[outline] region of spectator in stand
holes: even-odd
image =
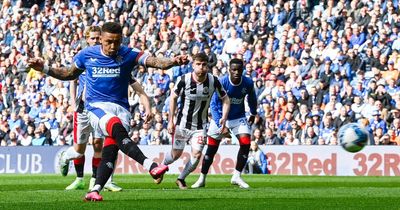
[[[370,121],[369,125],[372,130],[372,131],[376,131],[379,127],[380,128],[382,133],[385,134],[387,133],[387,128],[386,123],[381,117],[381,112],[378,110],[374,110],[372,114],[373,117]]]
[[[250,174],[266,174],[268,173],[267,164],[267,158],[266,156],[258,146],[258,144],[252,140],[250,150],[248,157],[247,163],[245,167],[245,170]]]
[[[262,134],[262,133],[260,129],[256,128],[255,130],[254,128],[253,134],[251,140],[252,141],[256,142],[259,145],[265,145],[266,143],[263,135]]]

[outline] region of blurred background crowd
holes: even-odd
[[[29,145],[60,145],[71,144],[73,125],[72,121],[73,111],[69,89],[69,82],[60,81],[32,70],[27,72],[19,67],[18,61],[27,56],[41,56],[48,60],[50,66],[70,66],[76,52],[85,47],[84,32],[87,26],[96,25],[100,26],[105,22],[113,20],[123,25],[123,45],[137,48],[157,56],[169,57],[180,54],[193,55],[204,51],[209,57],[209,71],[218,77],[227,73],[230,58],[242,58],[245,62],[244,76],[252,78],[258,100],[258,116],[254,125],[252,138],[259,145],[338,145],[337,131],[344,123],[359,122],[371,133],[371,145],[400,145],[400,93],[399,89],[400,45],[400,2],[396,0],[348,0],[332,1],[301,0],[295,1],[271,0],[171,0],[167,1],[131,0],[3,0],[0,4],[0,113],[0,146]],[[138,66],[133,75],[140,82],[151,99],[154,116],[152,123],[143,123],[141,116],[143,108],[134,92],[129,95],[132,115],[130,137],[140,145],[170,144],[170,138],[165,128],[167,124],[169,92],[177,77],[192,70],[190,63],[165,71]],[[225,138],[223,144],[236,144],[237,140],[233,138]]]

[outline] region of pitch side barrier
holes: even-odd
[[[261,149],[268,156],[268,169],[270,174],[277,175],[317,175],[340,176],[400,176],[400,147],[394,146],[367,146],[361,152],[355,153],[350,153],[345,151],[339,146],[262,146]],[[59,173],[58,164],[58,158],[61,152],[69,147],[55,147],[33,146],[31,147],[0,147],[0,174],[50,174]],[[210,174],[232,174],[235,167],[235,163],[238,146],[227,146],[221,145],[218,153],[215,157],[214,162],[210,169]],[[147,174],[147,171],[139,164],[121,153],[120,152],[116,168],[116,174]],[[160,163],[164,158],[166,153],[172,148],[169,144],[165,146],[140,146],[146,156]],[[183,162],[190,160],[190,147],[186,147],[184,152],[181,158],[171,165],[168,173],[177,174],[181,172],[184,166]],[[86,161],[85,169],[85,173],[91,173],[91,161]],[[86,154],[87,157],[91,157],[93,153],[92,147],[88,147]],[[200,163],[195,173],[199,173],[201,165]],[[70,173],[75,173],[71,163]]]

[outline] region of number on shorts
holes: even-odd
[[[205,144],[204,141],[205,138],[202,136],[198,136],[197,139],[197,143],[203,145],[201,144]]]

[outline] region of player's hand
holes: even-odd
[[[220,133],[222,134],[226,134],[228,131],[227,127],[226,126],[226,119],[222,118],[219,120],[220,127],[221,125],[220,129]]]
[[[175,62],[179,65],[184,65],[190,62],[189,61],[189,60],[187,55],[180,55],[176,56],[173,58]]]
[[[231,135],[227,127],[225,126],[222,130],[221,128],[220,135],[223,136],[225,138],[231,138]]]
[[[153,116],[151,112],[146,112],[142,115],[142,119],[144,120],[144,123],[147,123],[151,121],[153,117]]]
[[[28,68],[33,68],[34,70],[42,72],[44,67],[44,60],[40,58],[28,58],[26,64]]]
[[[254,124],[255,119],[255,115],[250,115],[249,120],[248,118],[248,122],[250,126]]]
[[[170,122],[169,121],[167,128],[169,134],[173,135],[175,131],[175,127],[174,123]]]

